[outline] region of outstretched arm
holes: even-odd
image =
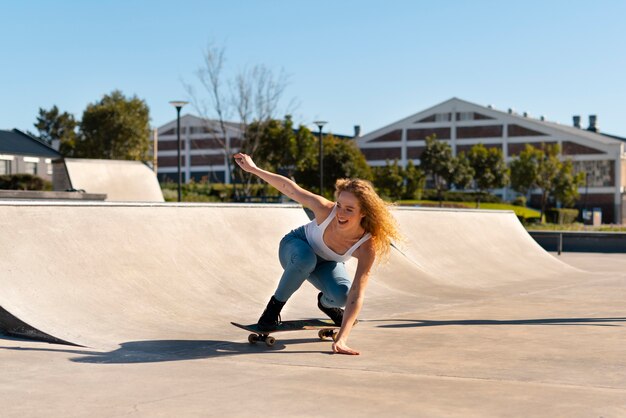
[[[237,164],[245,171],[255,175],[274,187],[286,196],[311,209],[317,217],[319,210],[327,210],[328,206],[332,207],[332,203],[323,197],[302,188],[293,181],[284,176],[261,169],[257,166],[249,155],[243,153],[239,153],[233,156]]]
[[[349,292],[343,319],[342,325],[338,334],[335,342],[332,347],[333,352],[341,354],[360,355],[358,351],[354,350],[347,346],[348,337],[363,305],[365,291],[368,282],[371,269],[375,259],[375,252],[371,240],[367,240],[355,253],[355,257],[359,260],[353,283]]]

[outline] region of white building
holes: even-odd
[[[243,134],[239,123],[226,122],[225,127],[226,135],[223,134],[218,122],[214,120],[209,120],[186,114],[180,119],[181,135],[181,162],[182,182],[186,183],[192,180],[199,181],[205,178],[212,182],[230,183],[230,178],[226,175],[227,169],[227,157],[232,163],[232,154],[238,151],[241,146]],[[172,180],[177,183],[178,177],[177,142],[177,120],[175,119],[157,129],[158,141],[157,149],[158,163],[157,174],[160,181]],[[226,155],[226,146],[230,151],[230,155]]]
[[[468,150],[474,145],[481,143],[488,147],[495,147],[502,150],[505,160],[509,162],[529,144],[539,146],[543,143],[557,143],[561,146],[562,157],[571,159],[577,172],[586,172],[587,184],[579,190],[581,197],[579,206],[586,204],[588,208],[602,208],[603,222],[626,223],[626,138],[600,133],[595,115],[589,116],[589,127],[581,128],[579,116],[574,116],[574,126],[567,126],[522,114],[518,114],[511,109],[504,111],[497,110],[490,106],[483,106],[454,98],[412,115],[358,138],[356,142],[371,166],[385,165],[387,160],[397,159],[405,167],[409,160],[418,165],[420,156],[425,147],[425,137],[435,134],[441,140],[450,144],[454,154]],[[494,191],[506,199],[511,198],[515,192],[506,189]]]

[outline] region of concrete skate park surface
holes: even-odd
[[[80,345],[72,346],[29,341],[7,336],[0,338],[0,416],[376,416],[469,417],[482,416],[626,416],[626,363],[624,359],[626,276],[626,257],[620,254],[567,254],[557,257],[542,250],[521,227],[512,212],[413,209],[393,211],[407,239],[373,275],[358,326],[353,329],[349,344],[363,353],[357,357],[330,355],[330,343],[307,331],[278,334],[275,347],[248,344],[246,332],[229,325],[230,321],[255,322],[271,295],[281,271],[277,258],[278,242],[285,233],[308,220],[301,208],[275,205],[59,204],[52,203],[4,202],[0,204],[0,306],[22,321],[52,336]],[[321,317],[316,305],[316,291],[308,283],[285,305],[283,319]]]

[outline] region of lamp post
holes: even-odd
[[[328,123],[325,121],[314,121],[313,123],[318,126],[319,132],[319,162],[320,184],[320,195],[324,196],[323,195],[323,191],[324,187],[323,182],[323,147],[322,132],[323,126]]]
[[[176,108],[177,112],[177,146],[178,178],[178,202],[182,202],[182,184],[181,161],[181,147],[180,124],[180,112],[183,106],[184,106],[189,102],[183,101],[170,101],[169,103]]]
[[[585,202],[583,212],[583,224],[584,224],[588,221],[587,217],[589,216],[589,212],[587,209],[587,196],[589,193],[589,173],[587,170],[585,173]]]

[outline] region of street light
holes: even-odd
[[[319,161],[320,183],[320,195],[324,196],[323,195],[323,188],[324,190],[323,181],[323,147],[322,132],[323,126],[328,123],[325,121],[314,121],[313,123],[318,126],[319,130]]]
[[[182,187],[181,158],[181,147],[180,124],[180,112],[183,106],[184,106],[189,102],[183,101],[170,101],[169,103],[176,108],[177,112],[177,141],[178,147],[177,145],[178,151],[177,155],[178,167],[178,202],[182,202]]]

